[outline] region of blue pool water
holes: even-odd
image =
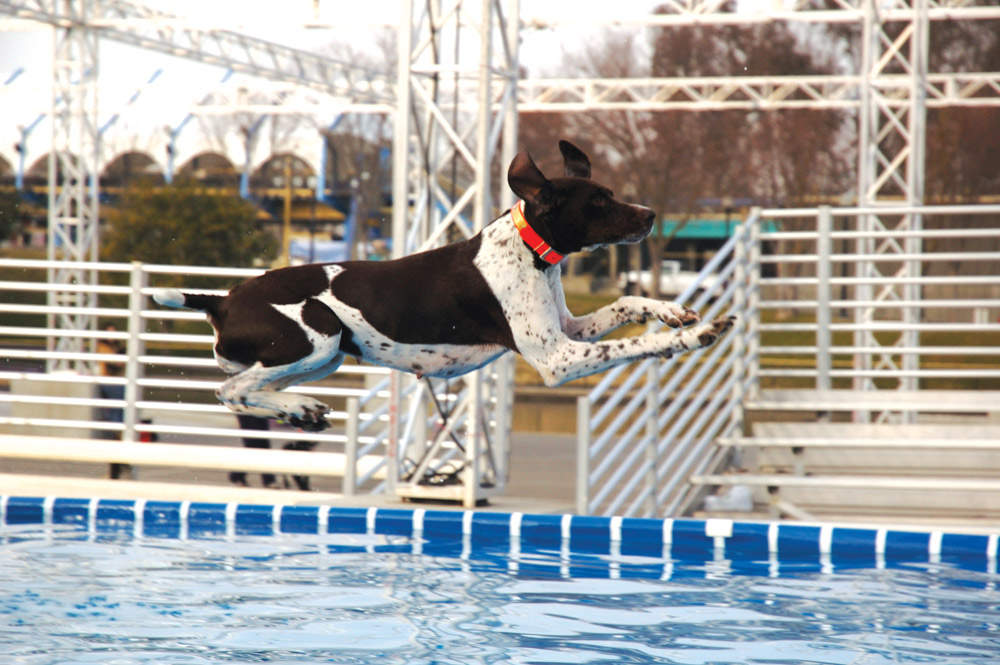
[[[616,520],[467,512],[342,509],[19,498],[0,499],[0,662],[30,665],[269,663],[788,663],[1000,663],[1000,594],[996,537],[879,530],[699,521]]]

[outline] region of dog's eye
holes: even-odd
[[[591,202],[593,206],[600,207],[604,207],[610,201],[611,197],[608,193],[604,192],[600,192],[593,197]]]

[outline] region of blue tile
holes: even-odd
[[[337,507],[331,507],[328,514],[328,532],[333,533],[349,533],[362,534],[366,532],[367,528],[367,509],[363,508]]]
[[[143,514],[143,534],[149,536],[172,538],[179,537],[181,530],[180,509],[182,505],[178,502],[156,501],[148,501],[145,506]]]
[[[941,551],[942,557],[969,556],[974,556],[985,557],[989,555],[987,551],[989,540],[988,536],[982,535],[960,534],[946,534],[942,536]]]
[[[102,531],[111,531],[129,529],[136,523],[135,502],[131,500],[104,499],[98,502],[96,513],[96,527]]]
[[[820,553],[820,527],[814,526],[804,526],[788,524],[780,524],[778,531],[778,552],[779,558],[790,557],[818,557]]]
[[[529,546],[551,548],[560,548],[562,539],[562,515],[544,515],[526,514],[522,516],[520,529],[522,546]]]
[[[473,514],[471,528],[471,535],[474,543],[500,547],[508,547],[510,538],[510,523],[511,515],[507,513],[490,513],[482,512]]]
[[[770,524],[754,523],[734,522],[732,534],[725,542],[725,552],[727,557],[733,559],[743,559],[754,560],[765,559],[769,557],[769,534]]]
[[[424,512],[423,525],[423,535],[429,539],[442,538],[458,540],[462,539],[463,521],[463,513],[459,511],[428,510]]]
[[[926,561],[928,557],[930,533],[888,531],[886,539],[885,558],[902,559],[913,561]]]
[[[220,503],[191,503],[188,515],[188,535],[195,536],[225,534],[226,530],[226,504]]]
[[[235,516],[235,533],[243,535],[273,535],[274,506],[262,505],[238,505]]]
[[[877,531],[873,529],[855,528],[835,527],[832,532],[831,553],[848,556],[874,554],[876,549]]]
[[[831,560],[835,566],[844,568],[851,567],[855,568],[874,566],[877,560],[877,530],[872,529],[835,527],[832,532],[831,545]]]
[[[55,501],[53,508],[53,524],[67,524],[72,525],[87,526],[89,522],[89,514],[90,500],[77,498],[60,498]]]
[[[605,517],[583,516],[574,516],[570,524],[570,546],[573,551],[592,552],[599,552],[606,553],[610,552],[610,519]]]
[[[672,543],[671,554],[676,555],[696,553],[703,554],[714,550],[714,538],[705,535],[705,520],[684,520],[675,520],[672,527],[671,536]]]
[[[411,536],[413,532],[413,511],[400,509],[378,509],[375,515],[374,531],[378,534],[391,535]]]
[[[621,524],[621,539],[620,550],[623,555],[648,556],[661,557],[664,549],[663,534],[664,522],[658,519],[624,518]]]
[[[5,523],[9,525],[22,524],[42,524],[44,521],[44,499],[39,497],[10,497],[7,504],[6,509]]]
[[[319,508],[314,506],[284,506],[282,510],[280,522],[280,530],[284,533],[294,533],[315,534],[319,534]]]

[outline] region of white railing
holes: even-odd
[[[713,443],[743,436],[744,408],[824,408],[846,396],[864,406],[864,393],[881,397],[853,414],[856,421],[911,422],[947,389],[949,395],[970,394],[970,409],[979,411],[1000,382],[998,334],[1000,330],[1000,211],[999,205],[755,210],[679,300],[699,310],[706,320],[725,313],[740,317],[734,330],[714,347],[667,361],[650,360],[612,370],[578,405],[577,511],[584,514],[670,516],[686,513],[702,490],[688,479],[724,468],[732,449]],[[773,395],[785,391],[784,402],[761,400],[762,392]],[[886,400],[886,388],[899,391]]]
[[[1000,205],[791,209],[762,210],[755,214],[776,224],[778,229],[766,235],[768,249],[761,258],[764,273],[759,286],[762,297],[758,311],[750,324],[755,337],[797,332],[800,343],[762,344],[761,355],[765,360],[754,378],[766,387],[809,387],[817,390],[894,388],[912,390],[963,385],[972,387],[1000,379],[997,364],[977,361],[1000,354],[995,342],[1000,326]]]
[[[201,313],[155,307],[149,296],[158,287],[183,283],[205,290],[225,287],[261,272],[256,270],[104,263],[73,265],[82,272],[98,275],[94,284],[54,285],[47,280],[48,270],[63,262],[1,259],[0,292],[0,382],[11,389],[0,393],[0,430],[15,435],[42,434],[51,439],[113,439],[122,443],[92,442],[91,453],[109,461],[173,467],[167,447],[149,446],[128,448],[126,444],[158,438],[179,443],[215,444],[242,437],[259,437],[262,433],[239,429],[235,417],[213,396],[224,377],[212,357],[213,334]],[[303,474],[343,476],[342,493],[378,490],[387,472],[385,456],[389,370],[373,367],[345,364],[337,374],[337,381],[292,388],[293,392],[308,393],[331,404],[330,430],[310,434],[285,427],[273,428],[263,435],[281,445],[291,441],[318,442],[322,455],[275,452],[273,469]],[[257,451],[208,446],[184,448],[204,468],[264,470]],[[0,456],[58,460],[61,442],[36,439],[34,446],[3,446]],[[69,309],[94,319],[87,330],[55,328],[53,318]],[[55,294],[90,293],[92,306],[84,308],[60,305]],[[79,342],[68,352],[56,339],[73,336]],[[48,371],[55,361],[70,371]],[[101,372],[102,367],[119,368],[111,372]]]
[[[715,437],[726,436],[742,426],[742,396],[747,387],[745,365],[754,352],[747,328],[747,314],[755,308],[756,297],[748,274],[756,270],[757,224],[741,226],[677,300],[698,310],[704,320],[735,313],[739,316],[733,331],[709,349],[664,360],[652,359],[610,370],[588,395],[578,398],[577,513],[632,516],[672,515],[682,510],[688,499],[687,476],[717,465],[712,445]]]
[[[172,467],[169,448],[151,446],[129,448],[127,444],[158,438],[183,443],[225,443],[239,437],[272,439],[280,446],[291,441],[317,442],[321,455],[272,454],[276,471],[298,466],[297,474],[342,476],[342,493],[370,492],[457,499],[472,505],[485,493],[502,493],[506,481],[507,445],[513,396],[510,358],[494,363],[478,374],[478,399],[472,397],[469,377],[454,381],[417,381],[378,367],[345,363],[331,379],[288,389],[319,398],[333,407],[326,417],[332,427],[321,433],[303,433],[288,427],[271,428],[266,434],[238,428],[236,419],[213,395],[224,378],[212,356],[213,334],[202,313],[156,307],[149,296],[158,288],[180,284],[198,291],[223,293],[236,282],[261,273],[257,270],[109,263],[73,263],[77,273],[94,277],[93,283],[52,284],[48,271],[64,262],[1,259],[0,264],[0,384],[10,388],[0,392],[0,431],[20,436],[34,434],[78,441],[96,438],[122,441],[88,445],[81,459]],[[198,450],[186,447],[201,468],[259,470],[268,455],[233,447]],[[68,448],[59,441],[37,440],[34,446],[0,445],[0,457],[62,459]],[[89,324],[72,330],[58,325],[64,312]],[[66,294],[88,294],[87,305],[67,304]],[[480,432],[477,445],[466,440],[474,422]]]

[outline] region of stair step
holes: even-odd
[[[901,411],[923,413],[989,413],[1000,412],[1000,391],[928,390],[909,391],[893,390],[763,390],[758,397],[747,401],[746,408],[756,410],[807,411]]]
[[[691,476],[689,480],[692,484],[706,486],[725,486],[740,485],[772,487],[825,488],[844,489],[881,489],[900,490],[1000,492],[1000,478],[933,478],[921,476],[908,477],[877,475],[854,475],[800,476],[788,474],[707,474]]]

